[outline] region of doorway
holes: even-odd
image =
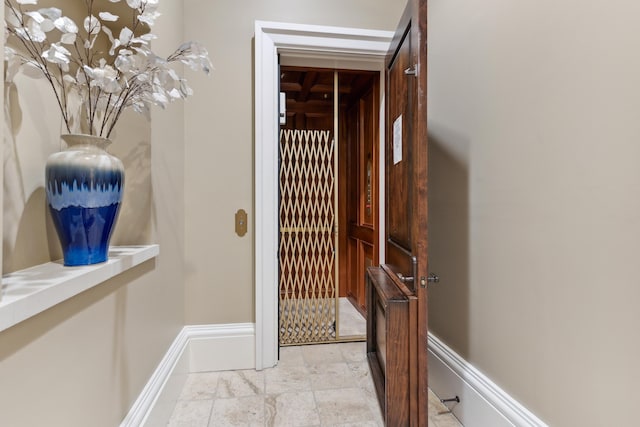
[[[280,346],[345,341],[363,341],[366,337],[366,311],[365,284],[366,268],[379,263],[379,185],[378,178],[380,110],[380,72],[364,70],[346,70],[293,66],[281,66],[280,71],[281,108],[279,159],[279,331]]]
[[[254,215],[255,253],[254,273],[255,289],[255,367],[259,370],[275,366],[278,361],[279,338],[278,311],[279,298],[278,285],[278,223],[279,219],[278,202],[278,145],[279,141],[278,108],[279,86],[279,57],[281,65],[293,65],[326,67],[328,62],[335,68],[375,70],[384,74],[384,60],[393,37],[393,32],[375,30],[261,21],[255,21],[255,61],[254,65],[255,103],[254,119],[255,123],[254,181],[255,195]],[[384,261],[384,245],[380,246],[380,262]],[[381,149],[381,176],[383,175],[384,155]],[[381,212],[384,212],[384,199],[380,199]],[[381,120],[381,134],[384,134],[384,120]],[[381,80],[381,91],[385,85]],[[379,223],[384,224],[382,216]]]

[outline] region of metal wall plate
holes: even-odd
[[[235,231],[238,236],[243,237],[247,232],[247,213],[243,209],[239,209],[235,215]]]

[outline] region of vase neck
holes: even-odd
[[[62,134],[61,139],[66,142],[69,147],[73,146],[84,145],[88,145],[97,147],[101,149],[105,149],[111,144],[111,140],[106,138],[93,135],[85,134]]]

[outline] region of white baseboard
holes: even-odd
[[[185,326],[179,333],[120,426],[120,427],[163,426],[167,423],[186,380],[188,373],[199,372],[255,368],[255,324],[227,324],[225,325],[195,325]]]
[[[429,333],[428,341],[429,361],[429,385],[435,394],[442,398],[460,396],[460,403],[449,405],[453,413],[465,427],[547,427],[547,425],[488,378],[433,335]]]
[[[248,369],[255,369],[255,325],[251,323],[243,324],[211,325],[201,325],[185,326],[189,338],[190,356],[190,372],[199,372]]]
[[[121,423],[119,427],[137,427],[145,425],[159,425],[152,420],[160,420],[164,419],[165,425],[171,414],[164,414],[162,409],[172,410],[184,384],[188,370],[189,359],[188,344],[189,340],[184,328],[175,339],[149,380],[127,415]],[[174,405],[157,404],[163,402],[174,402]]]

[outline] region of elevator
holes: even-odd
[[[363,341],[366,337],[366,302],[365,287],[366,267],[378,264],[379,228],[378,202],[379,174],[379,72],[340,70],[282,66],[280,75],[281,115],[279,154],[279,337],[281,346],[346,341]]]

